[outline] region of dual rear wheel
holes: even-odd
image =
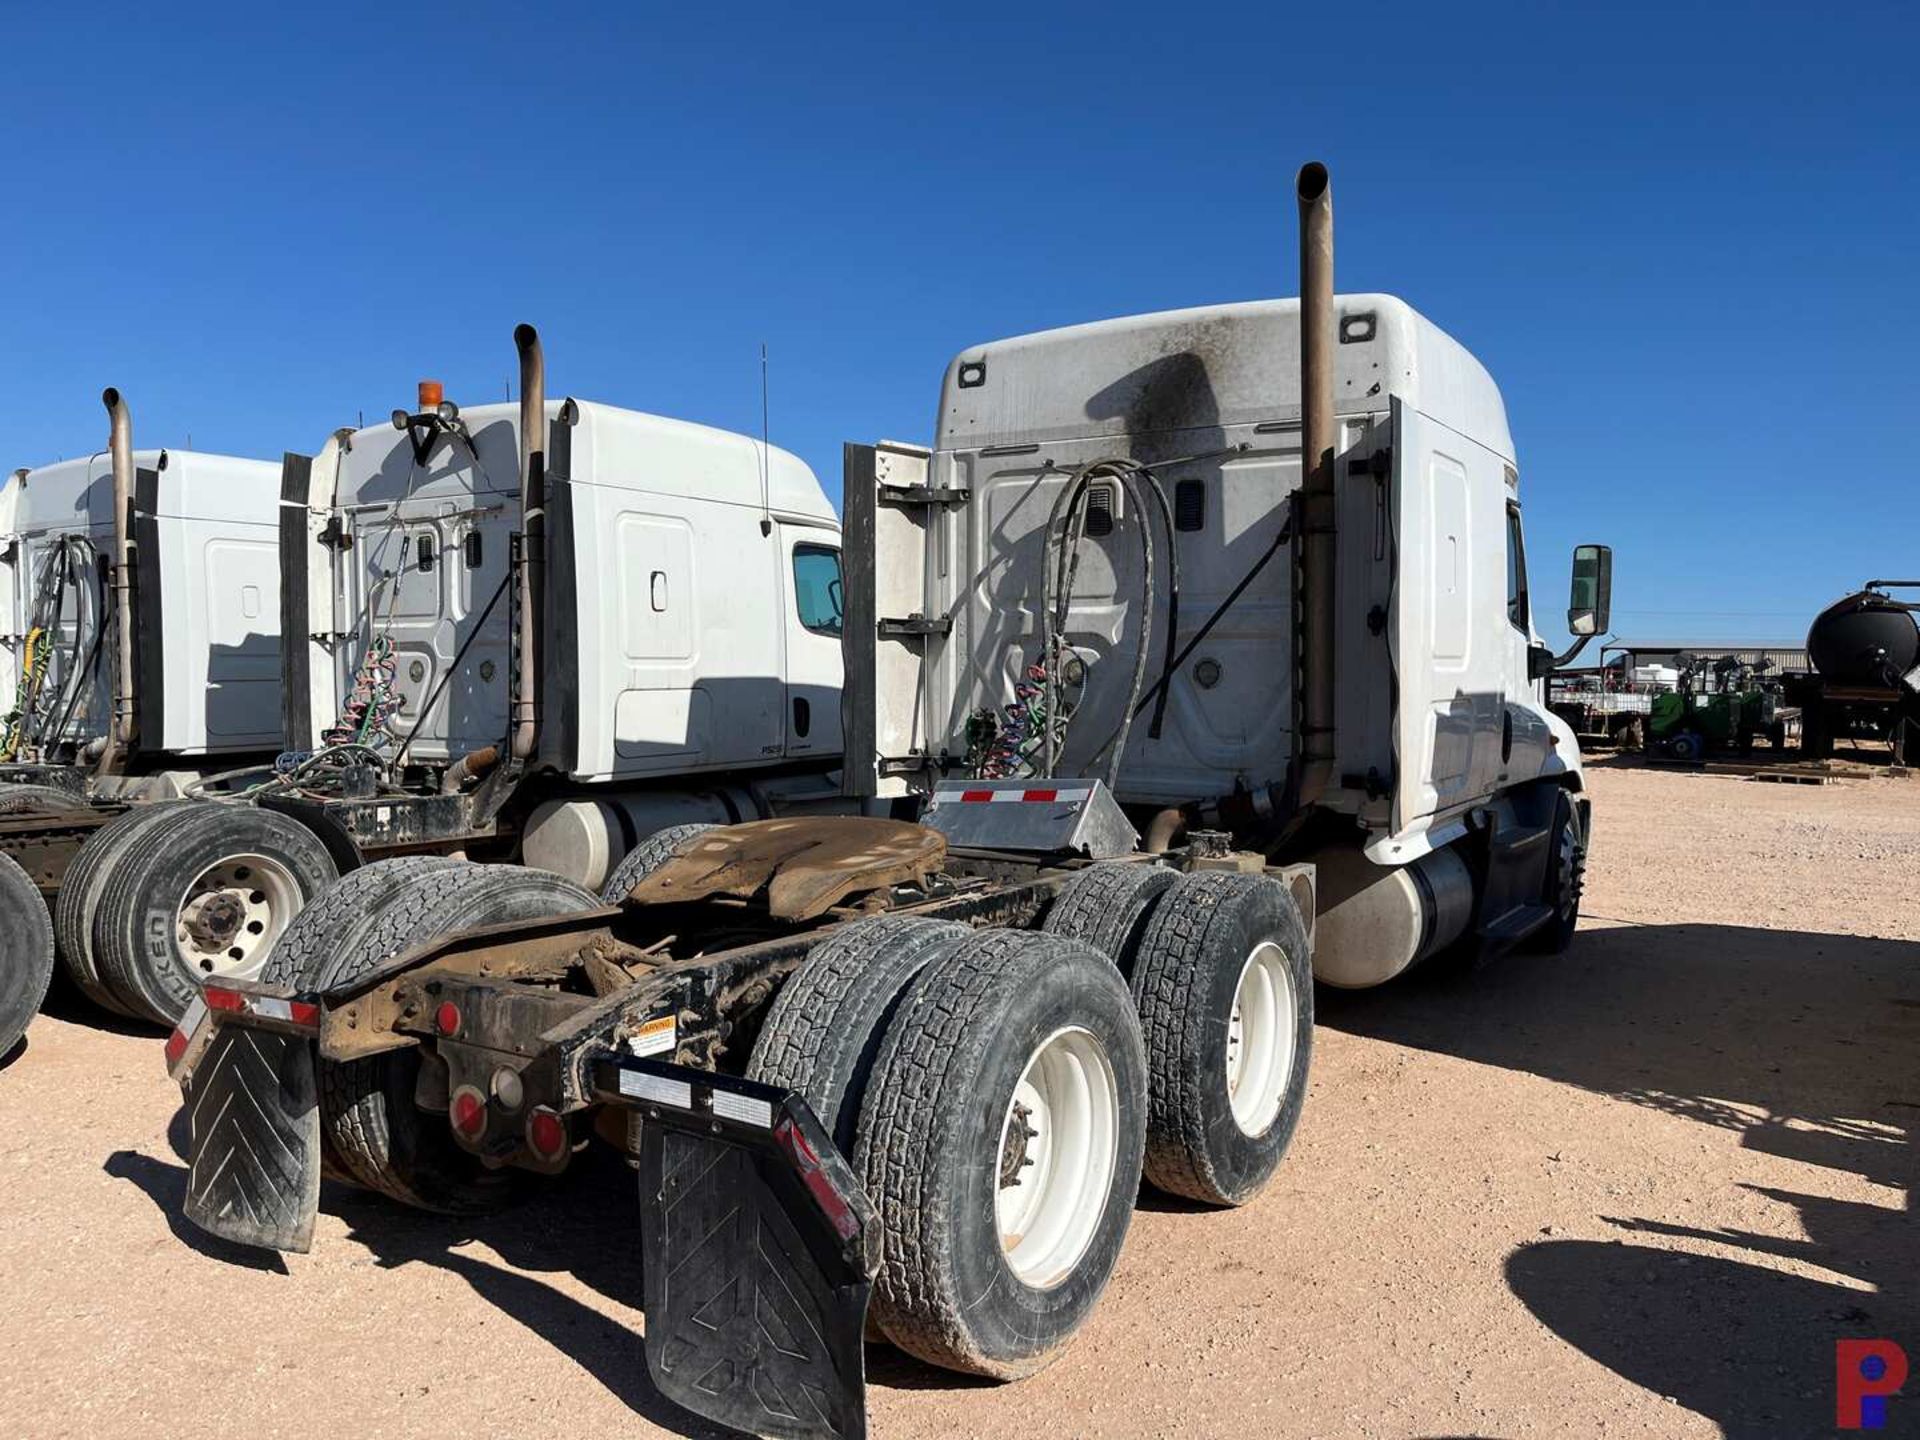
[[[139,805],[97,830],[70,866],[56,906],[55,923],[62,960],[82,991],[109,1010],[166,1025],[178,1019],[209,979],[255,979],[293,920],[311,899],[334,882],[338,870],[323,844],[303,825],[277,812],[243,804],[182,800]]]
[[[1033,1372],[1054,1358],[1097,1303],[1117,1260],[1141,1180],[1207,1204],[1240,1204],[1257,1193],[1284,1151],[1299,1117],[1311,1042],[1311,990],[1304,928],[1288,888],[1263,876],[1188,875],[1135,864],[1092,866],[1061,892],[1044,931],[973,930],[924,918],[880,917],[852,924],[818,947],[772,1005],[748,1073],[804,1094],[851,1161],[881,1217],[883,1257],[869,1327],[911,1354],[949,1368],[1008,1379]]]

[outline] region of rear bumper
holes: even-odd
[[[644,1259],[645,1362],[660,1391],[696,1414],[754,1433],[808,1440],[858,1440],[865,1435],[863,1330],[878,1258],[878,1224],[871,1204],[807,1103],[793,1092],[678,1065],[608,1053],[589,1066],[592,1103],[625,1109],[639,1128],[639,1199]],[[316,1093],[320,1001],[255,985],[222,986],[190,1011],[168,1046],[169,1070],[181,1085],[192,1124],[187,1216],[211,1234],[243,1244],[304,1253],[311,1245],[322,1169],[321,1117]]]

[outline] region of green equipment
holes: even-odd
[[[1648,722],[1649,749],[1673,760],[1700,761],[1712,750],[1751,752],[1756,737],[1765,733],[1777,748],[1784,738],[1776,693],[1759,678],[1771,663],[1748,664],[1727,656],[1715,661],[1682,653],[1674,662],[1681,673],[1679,689],[1653,696]]]

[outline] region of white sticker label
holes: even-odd
[[[711,1110],[716,1117],[762,1128],[771,1128],[773,1119],[771,1103],[765,1100],[738,1094],[716,1088],[711,1093]]]
[[[633,1054],[643,1057],[672,1052],[677,1047],[677,1027],[675,1015],[665,1015],[646,1020],[629,1040],[629,1047]]]
[[[646,1074],[622,1071],[618,1084],[622,1093],[632,1098],[682,1109],[692,1109],[692,1095],[690,1083]]]

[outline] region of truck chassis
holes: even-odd
[[[639,1171],[648,1366],[663,1392],[697,1413],[762,1434],[809,1436],[864,1435],[864,1324],[880,1260],[878,1212],[833,1133],[802,1093],[748,1077],[748,1061],[775,998],[817,947],[871,916],[958,922],[980,939],[1039,927],[1063,890],[1090,869],[1084,856],[947,846],[938,831],[907,822],[839,817],[758,822],[711,831],[639,881],[623,904],[433,937],[346,983],[317,991],[259,982],[211,982],[170,1039],[166,1056],[193,1118],[187,1215],[208,1231],[242,1243],[303,1252],[310,1245],[322,1174],[347,1178],[320,1118],[328,1077],[401,1049],[423,1053],[411,1104],[483,1167],[557,1174],[593,1135],[622,1149]],[[1182,861],[1192,872],[1238,871],[1246,885],[1268,885],[1302,916],[1314,914],[1311,867],[1267,871],[1257,855],[1209,854],[1198,845]],[[1117,866],[1164,870],[1166,857],[1135,856]]]

